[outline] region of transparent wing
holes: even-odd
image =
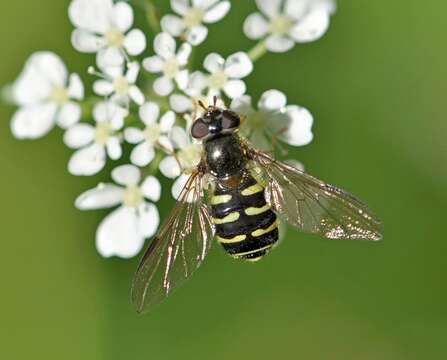
[[[381,239],[383,230],[381,221],[376,218],[364,203],[348,193],[302,172],[295,168],[276,160],[264,153],[249,148],[249,155],[259,166],[264,172],[266,184],[266,196],[279,216],[288,223],[306,232],[318,234],[331,239],[355,239],[376,241]]]
[[[138,312],[145,312],[168,296],[173,290],[183,284],[203,262],[210,249],[213,236],[214,229],[210,219],[208,208],[203,200],[202,177],[199,173],[193,173],[189,179],[180,195],[177,203],[170,216],[163,224],[158,234],[152,241],[141,260],[134,277],[132,289],[132,300]]]

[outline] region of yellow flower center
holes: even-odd
[[[208,82],[209,80],[209,86],[213,89],[219,90],[224,88],[227,82],[228,82],[228,78],[226,74],[225,74],[223,70],[220,70],[215,73],[211,75],[210,76]]]
[[[144,198],[144,196],[142,190],[137,186],[133,185],[128,187],[127,187],[123,195],[122,201],[125,206],[130,207],[136,208],[137,207],[141,204]]]
[[[109,122],[100,122],[96,124],[95,133],[95,141],[96,143],[101,145],[105,145],[110,137],[111,137],[113,133],[113,129],[110,124]]]
[[[124,34],[120,31],[116,29],[111,29],[105,34],[105,38],[106,42],[109,47],[116,47],[118,48],[123,47],[125,39],[125,38]]]
[[[177,59],[175,58],[171,58],[165,62],[163,72],[165,76],[171,79],[175,77],[179,71],[180,67],[180,65]]]
[[[293,21],[290,17],[286,16],[278,16],[271,21],[270,26],[270,31],[271,33],[280,35],[285,34],[289,32],[293,26]]]
[[[62,105],[66,104],[69,100],[69,94],[68,89],[62,86],[59,86],[55,88],[50,96],[50,99],[58,105]]]
[[[124,96],[128,95],[128,93],[130,89],[130,85],[127,79],[123,76],[119,76],[114,80],[114,84],[113,84],[115,91],[117,95]]]
[[[192,28],[201,24],[205,14],[204,10],[199,8],[191,8],[184,17],[184,24],[185,24],[187,28]]]
[[[178,152],[177,156],[181,166],[183,170],[187,172],[192,169],[196,167],[199,163],[201,159],[201,152],[202,148],[201,145],[197,144],[190,144],[183,149]]]
[[[144,130],[144,134],[145,138],[148,142],[153,144],[157,142],[161,135],[161,126],[158,124],[153,124],[149,126]]]

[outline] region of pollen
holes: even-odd
[[[293,22],[291,18],[287,16],[278,16],[271,21],[270,26],[270,31],[271,33],[280,35],[285,34],[289,32],[293,26]]]
[[[119,48],[123,46],[124,45],[125,37],[122,32],[116,29],[111,29],[113,30],[109,30],[105,35],[105,38],[106,42],[109,47],[114,47]]]
[[[228,81],[228,78],[224,71],[220,70],[210,75],[209,80],[208,79],[210,88],[217,89],[219,90],[224,88]]]
[[[100,122],[96,124],[95,135],[95,141],[96,143],[101,145],[105,145],[110,137],[113,133],[113,130],[109,122]]]
[[[187,28],[192,28],[197,26],[201,24],[205,14],[204,10],[203,10],[199,8],[192,8],[185,14],[184,19],[184,24],[185,24]]]
[[[178,153],[178,159],[183,169],[187,170],[188,169],[194,168],[200,162],[201,158],[201,146],[197,144],[190,144],[180,151]]]
[[[164,65],[163,72],[166,77],[171,79],[176,77],[180,69],[180,65],[177,59],[176,58],[172,58],[168,60],[167,60]]]
[[[59,86],[54,89],[50,97],[50,99],[58,105],[62,105],[66,104],[69,100],[69,96],[68,89],[62,86]]]
[[[143,200],[144,197],[142,191],[139,187],[134,185],[135,186],[131,186],[127,187],[123,195],[122,201],[125,206],[131,207],[135,208],[139,206]]]
[[[144,131],[144,135],[146,140],[151,143],[153,144],[157,142],[161,135],[161,126],[158,124],[151,124],[153,125],[149,125]]]
[[[113,85],[115,90],[116,94],[122,96],[126,96],[128,93],[130,89],[130,85],[127,79],[123,76],[118,76],[114,81]]]

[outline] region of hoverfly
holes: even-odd
[[[273,158],[268,154],[253,148],[238,132],[242,120],[236,113],[216,106],[216,98],[213,106],[206,107],[200,104],[206,111],[205,115],[197,119],[191,127],[192,138],[201,140],[204,148],[201,161],[188,179],[169,218],[163,223],[157,236],[153,239],[140,262],[133,281],[132,300],[138,312],[146,311],[165,298],[176,288],[183,284],[203,262],[209,251],[214,237],[233,258],[253,262],[258,261],[270,251],[278,240],[279,233],[278,224],[279,219],[305,232],[317,234],[330,239],[380,240],[382,236],[382,224],[363,203],[344,191],[326,183]]]

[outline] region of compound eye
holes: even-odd
[[[199,118],[199,119],[195,121],[191,129],[191,134],[194,138],[199,139],[201,139],[205,137],[209,134],[209,130],[208,126],[203,120]]]
[[[235,113],[231,111],[225,110],[222,114],[222,128],[225,129],[231,129],[239,127],[240,123],[240,117]]]

